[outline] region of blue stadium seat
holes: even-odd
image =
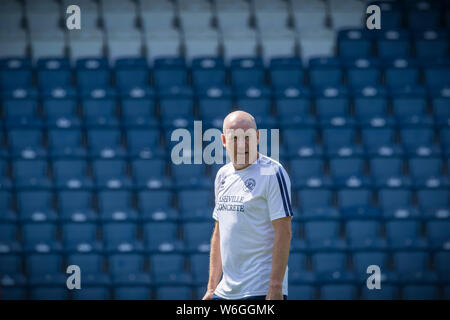
[[[23,239],[26,246],[33,246],[37,244],[42,243],[52,244],[56,241],[57,229],[55,223],[48,223],[44,222],[28,222],[23,224],[22,229]]]
[[[332,155],[349,156],[347,155],[357,154],[361,152],[360,147],[355,144],[356,133],[354,129],[350,128],[326,128],[322,131],[323,137],[323,144],[327,150],[328,154]]]
[[[11,243],[11,245],[4,244],[0,244],[0,248],[2,249],[0,253],[0,274],[4,275],[23,274],[23,268],[22,263],[23,261],[21,248],[18,246],[16,247],[9,239],[3,240],[2,238],[1,242],[6,241]],[[3,228],[3,224],[0,224],[0,228],[1,232],[4,232]],[[1,237],[4,238],[4,236]]]
[[[66,286],[66,282],[67,278],[65,273],[57,272],[53,273],[32,276],[30,282],[31,291],[30,292],[30,298],[33,300],[67,300],[69,297],[69,291]]]
[[[361,120],[366,123],[375,118],[381,118],[385,119],[387,116],[387,107],[388,103],[386,90],[381,87],[365,86],[367,87],[360,88],[353,91],[354,99],[355,115]]]
[[[316,105],[316,111],[319,118],[325,119],[329,119],[335,117],[342,117],[344,118],[349,116],[349,104],[348,91],[346,88],[338,87],[325,87],[316,91],[316,97],[315,101]]]
[[[448,53],[449,46],[445,36],[447,36],[446,32],[437,29],[435,30],[427,30],[418,32],[415,36],[414,42],[416,51],[416,56],[421,59],[431,59],[445,57]]]
[[[134,178],[136,183],[140,186],[146,186],[148,182],[152,179],[161,179],[165,176],[166,166],[166,162],[161,159],[150,159],[146,160],[142,159],[138,159],[131,162]]]
[[[32,88],[17,88],[17,89],[5,91],[2,93],[3,107],[3,111],[5,120],[10,124],[19,124],[36,123],[40,117],[38,113],[38,93],[36,89]]]
[[[395,95],[392,100],[393,109],[393,113],[396,118],[402,123],[406,123],[410,122],[412,118],[417,118],[413,121],[422,120],[425,116],[425,111],[427,102],[425,89],[420,87],[415,87],[413,92],[404,92],[409,90],[408,88],[404,91],[397,91]]]
[[[56,251],[52,251],[47,245],[41,245],[36,247],[36,249],[28,254],[25,258],[25,262],[27,273],[28,275],[33,276],[43,275],[50,274],[57,274],[62,272],[63,266],[63,256]]]
[[[200,246],[205,244],[209,244],[213,229],[214,225],[210,222],[184,222],[183,225],[183,230],[184,238],[185,242],[190,249],[196,249]]]
[[[371,86],[375,86],[379,84],[381,80],[381,72],[380,68],[381,64],[379,60],[373,59],[357,58],[359,59],[350,59],[345,61],[346,65],[346,69],[347,81],[350,86],[355,87]]]
[[[425,66],[424,71],[425,80],[426,84],[430,87],[442,87],[446,86],[450,84],[450,64],[446,60],[440,61],[430,63],[429,65]]]
[[[447,107],[450,102],[450,89],[443,87],[445,88],[432,89],[430,93],[431,93],[431,104],[433,108],[433,112],[435,119],[436,123],[445,125],[450,119],[450,109]]]
[[[106,245],[112,248],[116,247],[123,243],[127,243],[132,244],[136,241],[137,237],[137,227],[135,223],[129,222],[110,222],[103,224],[103,237]]]
[[[434,300],[438,299],[438,289],[436,286],[428,285],[408,285],[402,288],[402,298],[406,300]]]
[[[404,8],[402,3],[390,1],[384,1],[386,0],[378,1],[379,0],[371,2],[371,3],[379,6],[381,10],[381,13],[383,17],[383,28],[390,29],[395,29],[401,27],[403,20],[403,12]]]
[[[369,206],[371,201],[371,192],[365,189],[353,190],[345,189],[341,189],[338,193],[338,201],[339,205],[343,208],[362,207]]]
[[[83,273],[87,275],[88,274],[99,274],[103,272],[104,266],[104,258],[102,254],[88,251],[89,252],[78,252],[72,253],[67,256],[67,262],[71,265],[78,265]]]
[[[75,88],[69,87],[56,87],[58,88],[48,89],[42,91],[43,97],[42,101],[43,111],[46,118],[50,121],[58,120],[62,118],[70,120],[76,119],[77,115],[77,92]]]
[[[82,186],[88,187],[92,185],[92,181],[90,177],[88,177],[88,172],[87,161],[83,160],[55,160],[53,163],[53,174],[56,184],[61,187],[75,188],[79,188]]]
[[[181,187],[184,186],[200,186],[202,182],[205,182],[205,178],[206,174],[205,166],[202,164],[193,164],[187,165],[182,164],[178,165],[172,165],[171,169],[173,177],[177,185]],[[209,185],[209,181],[210,180],[206,181],[206,185]]]
[[[121,132],[116,129],[91,129],[87,131],[87,136],[89,151],[92,156],[97,156],[105,158],[109,158],[117,156],[122,156],[125,154],[125,150],[121,145]]]
[[[256,87],[252,86],[250,87],[237,87],[236,92],[237,99],[236,104],[238,109],[250,113],[256,117],[265,117],[271,113],[271,93],[269,88],[261,86]]]
[[[17,192],[17,199],[18,209],[22,214],[26,214],[31,213],[38,211],[40,212],[45,211],[51,211],[52,207],[53,207],[52,203],[53,199],[52,193],[50,191],[40,190],[33,191],[29,190]]]
[[[330,172],[331,176],[335,179],[335,183],[340,184],[344,184],[347,179],[351,177],[355,177],[359,179],[364,179],[364,162],[362,158],[357,158],[351,157],[353,158],[331,158],[329,163],[330,167]]]
[[[441,143],[443,146],[445,150],[446,154],[450,154],[450,128],[442,128],[440,131],[440,137]]]
[[[117,85],[120,89],[124,89],[128,88],[137,87],[147,86],[150,80],[148,66],[147,62],[145,58],[120,58],[115,61],[115,81]]]
[[[289,293],[288,298],[291,300],[313,300],[315,297],[315,289],[313,286],[309,285],[304,285],[290,284],[289,287]]]
[[[200,189],[198,190],[182,190],[178,193],[179,207],[181,211],[186,211],[211,207],[212,197],[212,193],[208,190],[204,190]]]
[[[155,91],[149,87],[135,87],[128,90],[121,91],[121,110],[123,119],[127,126],[137,126],[156,125],[155,100]]]
[[[118,119],[116,113],[117,102],[116,99],[116,93],[115,89],[105,87],[101,88],[95,88],[87,90],[83,90],[81,102],[82,112],[87,125],[107,125],[116,126],[118,123]]]
[[[162,278],[167,275],[174,274],[183,273],[185,266],[185,258],[183,254],[175,253],[157,253],[159,254],[154,254],[150,256],[151,270],[153,275],[155,279]]]
[[[404,182],[403,175],[403,163],[402,159],[398,158],[374,158],[376,157],[370,159],[370,163],[371,173],[376,182],[380,186],[385,185],[389,185],[389,179],[400,179],[399,182]]]
[[[109,70],[108,61],[104,58],[83,58],[76,61],[76,71],[77,85],[83,89],[96,88],[106,87],[110,84],[111,74]]]
[[[380,58],[388,58],[406,57],[410,56],[411,52],[411,46],[410,35],[407,30],[399,29],[391,29],[382,27],[385,30],[380,30],[381,32],[376,35],[376,41],[377,53]]]
[[[316,152],[318,152],[317,148],[315,148],[317,136],[316,130],[310,128],[306,129],[291,129],[289,128],[282,131],[283,144],[288,148],[291,155],[302,155],[302,150],[305,151],[306,155],[310,156]]]
[[[2,286],[2,299],[7,300],[23,300],[27,299],[27,287],[26,289],[27,282],[27,278],[22,274],[5,274],[0,278],[0,282]]]
[[[379,236],[380,224],[375,220],[349,220],[346,224],[346,237],[351,241],[356,240],[360,240],[370,238],[376,238]]]
[[[187,73],[186,64],[183,58],[169,57],[164,57],[162,58],[156,58],[154,61],[154,65],[153,76],[155,85],[159,88],[169,87],[174,86],[184,86],[187,82]]]
[[[83,290],[76,290],[72,294],[73,299],[76,300],[107,300],[111,299],[110,289],[106,286],[98,285],[90,285],[88,286],[84,286]]]
[[[325,189],[307,190],[300,190],[298,193],[299,202],[301,207],[305,210],[318,208],[326,206],[331,206],[332,194],[330,190]]]
[[[190,268],[192,273],[195,280],[196,281],[204,283],[207,283],[209,274],[209,255],[206,253],[195,253],[190,255]]]
[[[324,172],[324,162],[322,159],[314,158],[310,158],[306,159],[294,159],[290,161],[290,175],[292,182],[293,186],[304,186],[308,184],[309,179],[313,178],[317,178],[322,179]]]
[[[17,188],[26,187],[32,187],[45,188],[50,187],[51,184],[48,175],[47,162],[43,160],[15,160],[12,164],[14,181]]]
[[[72,76],[70,68],[70,63],[68,59],[64,58],[42,58],[37,60],[37,73],[38,85],[42,88],[51,88],[65,86],[70,85]]]
[[[399,294],[399,290],[397,286],[389,284],[383,284],[381,290],[375,289],[369,290],[366,285],[362,286],[361,289],[361,299],[366,300],[393,300],[398,299]]]
[[[305,230],[306,238],[309,242],[320,241],[331,239],[337,239],[339,232],[339,223],[335,221],[309,221],[305,223]]]
[[[400,132],[403,147],[410,153],[416,153],[426,155],[437,152],[435,144],[433,142],[434,138],[434,134],[432,129],[426,128],[403,128]]]
[[[316,253],[312,255],[312,263],[313,269],[316,273],[327,272],[332,272],[346,269],[346,254],[339,252],[326,252],[324,253]]]
[[[35,129],[11,129],[8,134],[9,141],[8,141],[10,149],[13,155],[20,155],[27,157],[34,157],[46,154],[42,144],[42,131]]]
[[[339,59],[334,57],[321,57],[317,58],[311,58],[309,61],[309,78],[311,85],[315,87],[332,86],[336,86],[341,84],[343,80],[343,73],[341,63]]]
[[[115,212],[121,211],[128,212],[132,211],[133,205],[132,193],[130,191],[120,190],[110,191],[100,191],[98,194],[98,203],[99,211],[105,213],[105,214]]]
[[[114,252],[108,255],[108,262],[109,270],[112,275],[118,275],[131,274],[133,273],[138,274],[144,272],[144,265],[145,261],[144,257],[141,253],[134,251],[123,252],[117,251],[119,252]]]
[[[230,64],[231,74],[231,82],[234,87],[240,87],[259,86],[263,84],[264,80],[264,74],[263,61],[259,58],[244,57],[242,58],[238,58],[232,59]]]
[[[275,99],[276,109],[282,123],[285,124],[290,124],[292,120],[298,119],[303,121],[308,124],[314,123],[314,120],[310,113],[311,103],[311,94],[309,89],[305,88],[300,88],[293,86],[280,89],[276,91]]]
[[[168,87],[160,91],[160,110],[162,118],[167,121],[172,120],[179,118],[187,118],[193,116],[193,93],[191,87],[183,87]]]
[[[380,267],[381,270],[386,270],[388,265],[388,255],[386,252],[378,251],[366,252],[368,251],[357,251],[353,253],[352,262],[353,268],[357,274],[359,278],[363,279],[367,277],[367,268],[372,265],[376,265]]]
[[[448,189],[419,189],[417,193],[418,200],[419,206],[426,210],[433,210],[445,208],[449,208],[450,194]]]
[[[447,245],[450,240],[450,221],[443,221],[439,219],[434,219],[436,220],[431,220],[426,223],[426,233],[427,237],[432,245],[437,247],[441,247]]]
[[[303,84],[304,72],[301,59],[296,57],[290,58],[272,58],[270,61],[270,73],[271,83],[274,87],[279,88],[284,88],[292,86],[300,86]]]
[[[338,284],[328,284],[330,285],[325,285],[320,288],[320,298],[326,300],[352,300],[356,299],[357,295],[357,289],[356,287],[352,285]]]
[[[95,180],[98,186],[110,188],[127,188],[132,186],[131,181],[127,175],[127,163],[123,160],[96,160],[92,162],[93,174]]]
[[[1,222],[0,227],[0,242],[7,242],[5,243],[13,242],[17,240],[18,230],[17,224],[13,223]]]
[[[404,86],[413,86],[419,84],[419,69],[417,63],[413,60],[409,59],[397,58],[391,62],[387,62],[385,70],[385,80],[386,84],[392,88]]]
[[[13,201],[11,192],[3,190],[0,190],[0,221],[5,221],[12,220],[16,217],[12,210],[12,201]]]
[[[338,31],[338,40],[337,38],[338,46],[338,52],[341,57],[367,57],[371,55],[372,47],[372,43],[370,38],[369,40],[369,33],[367,30],[359,29],[347,29]]]
[[[388,128],[364,128],[362,131],[362,138],[364,146],[368,153],[374,155],[391,156],[395,154],[399,154],[401,151],[400,147],[395,143],[395,130]]]
[[[225,84],[226,76],[226,71],[224,62],[222,58],[212,57],[200,57],[192,59],[192,73],[193,83],[195,87],[200,88],[205,88],[213,86],[222,86]]]
[[[62,237],[65,245],[75,245],[81,243],[92,243],[96,241],[97,237],[97,227],[95,223],[85,222],[69,222],[62,225]]]
[[[440,158],[409,158],[409,171],[412,179],[417,186],[426,186],[435,187],[437,182],[438,186],[446,183],[445,175],[441,173],[443,170],[443,164]]]
[[[153,156],[153,150],[159,146],[159,138],[160,134],[158,130],[154,129],[131,129],[126,131],[128,151],[130,156],[139,156],[143,158],[147,158]]]
[[[390,242],[395,245],[405,243],[405,240],[412,240],[416,239],[420,237],[420,226],[419,222],[415,221],[407,220],[400,221],[388,221],[386,224],[386,230],[387,236]]]
[[[0,85],[2,89],[22,87],[27,87],[31,86],[32,82],[32,77],[31,60],[27,58],[4,58],[0,60]]]
[[[232,103],[231,90],[227,87],[206,87],[198,92],[198,102],[200,114],[203,120],[209,121],[211,120],[223,118],[231,111],[233,102]]]
[[[156,296],[158,300],[188,300],[192,299],[192,292],[190,287],[186,286],[161,286],[156,289]]]
[[[434,269],[440,273],[440,274],[444,274],[450,272],[450,252],[442,250],[443,251],[438,251],[434,253]]]
[[[440,3],[436,1],[409,1],[405,3],[407,11],[406,14],[406,18],[408,26],[412,29],[426,29],[435,28],[439,26],[440,14]]]
[[[407,189],[381,189],[379,191],[378,198],[380,206],[385,210],[392,209],[407,208],[413,205],[411,201],[412,197],[411,191]]]
[[[178,238],[178,227],[176,222],[170,221],[156,221],[154,222],[149,222],[145,223],[143,227],[144,235],[144,239],[146,247],[150,249],[156,249],[160,244],[165,243],[171,243],[175,242]]]
[[[426,270],[428,263],[428,253],[424,251],[397,251],[393,253],[393,262],[394,268],[397,272],[404,273],[409,273],[418,272]]]
[[[89,191],[77,190],[63,190],[58,193],[58,202],[59,202],[58,206],[59,210],[63,216],[68,216],[74,213],[82,213],[86,214],[92,209],[93,197],[93,193]]]
[[[138,204],[141,212],[143,213],[148,212],[152,212],[159,209],[166,209],[172,207],[172,199],[173,195],[171,191],[165,190],[153,190],[151,191],[140,191],[138,194]]]
[[[48,136],[49,148],[52,155],[57,157],[62,156],[85,156],[87,153],[86,149],[83,145],[82,131],[77,129],[67,128],[69,129],[50,129],[48,132]]]

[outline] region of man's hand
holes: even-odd
[[[214,290],[210,289],[211,290],[207,290],[203,298],[201,299],[204,300],[211,300],[214,293]]]
[[[282,287],[281,285],[277,286],[270,286],[268,292],[266,296],[266,300],[283,300]]]

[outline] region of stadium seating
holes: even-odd
[[[237,1],[62,0],[34,1],[9,0],[0,2],[0,299],[201,299],[207,282],[209,242],[214,223],[211,216],[214,205],[213,181],[220,164],[175,165],[170,159],[172,149],[171,132],[183,128],[193,132],[193,120],[202,120],[203,129],[221,127],[224,116],[234,109],[252,112],[260,128],[279,128],[281,161],[292,182],[293,234],[289,264],[289,299],[449,299],[450,199],[450,80],[449,35],[450,19],[448,1],[377,1],[382,11],[382,30],[368,30],[363,18],[368,1],[314,0]],[[82,30],[67,30],[63,25],[65,5],[82,4]],[[83,290],[65,290],[67,264],[79,264],[83,273]],[[375,264],[382,268],[382,290],[370,290],[359,280],[367,280],[367,266]]]

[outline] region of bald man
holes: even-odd
[[[224,120],[222,141],[231,161],[219,169],[215,181],[215,207],[213,213],[215,226],[211,240],[209,278],[207,290],[202,300],[238,299],[271,300],[282,300],[287,298],[287,267],[291,236],[291,223],[292,211],[291,204],[290,179],[281,164],[274,160],[257,152],[257,146],[259,142],[259,135],[253,115],[242,111],[231,112]]]

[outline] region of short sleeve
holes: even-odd
[[[268,178],[268,183],[266,197],[268,204],[270,219],[273,220],[284,217],[292,216],[293,214],[291,200],[291,184],[290,179],[286,171],[280,166],[275,166],[274,169],[274,174],[271,174]]]
[[[214,218],[212,219],[218,220],[218,215],[216,209],[217,208],[218,192],[221,181],[220,174],[220,172],[217,172],[214,184],[215,203],[215,205],[212,216]]]

